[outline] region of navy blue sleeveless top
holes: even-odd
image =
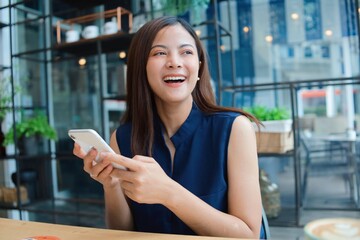
[[[203,114],[194,103],[192,109],[188,117],[181,127],[171,138],[176,150],[174,158],[174,165],[172,171],[170,152],[165,143],[162,132],[163,127],[159,118],[155,116],[155,136],[153,150],[153,157],[170,177],[191,192],[213,207],[223,212],[228,212],[227,199],[227,193],[228,189],[227,178],[227,154],[229,139],[233,122],[240,113],[228,112],[222,112],[211,114]],[[196,234],[174,214],[164,206],[159,204],[140,204],[130,200],[130,207],[133,215],[135,230],[145,232],[169,233],[174,234]],[[131,123],[126,123],[118,128],[116,134],[117,142],[122,155],[130,158],[133,157],[130,145],[131,141]]]

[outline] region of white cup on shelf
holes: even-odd
[[[103,28],[103,32],[105,35],[109,34],[113,34],[117,33],[118,29],[117,27],[117,23],[112,21],[107,22],[105,23]]]
[[[78,31],[72,29],[67,31],[66,30],[65,37],[65,41],[69,43],[72,42],[78,41],[80,39],[80,35]]]
[[[86,39],[94,38],[98,36],[99,34],[99,30],[98,26],[92,25],[88,25],[90,26],[86,26],[82,32],[82,37]]]

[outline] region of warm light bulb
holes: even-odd
[[[86,63],[86,59],[84,58],[80,58],[78,62],[78,63],[80,66],[84,66]]]
[[[222,52],[225,52],[226,48],[223,44],[222,46],[221,44],[220,49]]]
[[[243,32],[248,33],[250,30],[251,29],[247,26],[246,26],[244,27],[243,28]]]
[[[332,30],[328,30],[330,29],[326,30],[325,31],[325,35],[329,37],[333,35],[333,34]]]
[[[195,32],[197,36],[200,36],[201,34],[201,30],[196,30]]]
[[[297,13],[292,13],[291,15],[291,19],[296,20],[300,19],[299,18],[299,14]]]
[[[125,51],[121,51],[119,54],[119,58],[122,59],[124,59],[126,56],[126,52]]]
[[[265,41],[270,43],[271,42],[273,41],[273,37],[271,35],[267,35],[266,37],[265,35]]]

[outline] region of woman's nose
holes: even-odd
[[[182,64],[180,58],[176,56],[169,56],[166,65],[169,68],[181,68],[182,66]]]

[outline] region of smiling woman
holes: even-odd
[[[205,50],[195,32],[187,22],[180,18],[172,17],[161,17],[146,23],[134,36],[128,54],[127,91],[127,109],[121,124],[113,134],[110,143],[116,154],[107,153],[99,155],[102,161],[94,165],[93,162],[97,154],[94,149],[87,154],[76,144],[73,152],[84,160],[84,170],[104,185],[107,222],[110,228],[152,232],[205,235],[212,236],[250,238],[264,238],[264,229],[262,223],[262,209],[259,182],[255,132],[250,120],[258,123],[257,119],[242,110],[217,106],[211,85]],[[111,162],[124,166],[127,170],[113,169]]]
[[[185,101],[192,102],[192,92],[198,79],[198,73],[200,65],[194,39],[192,37],[181,25],[174,25],[161,29],[153,42],[146,67],[147,71],[147,76],[150,87],[155,94],[155,103],[165,106],[167,101],[172,102],[180,102]],[[166,101],[162,103],[157,103],[157,101]]]

